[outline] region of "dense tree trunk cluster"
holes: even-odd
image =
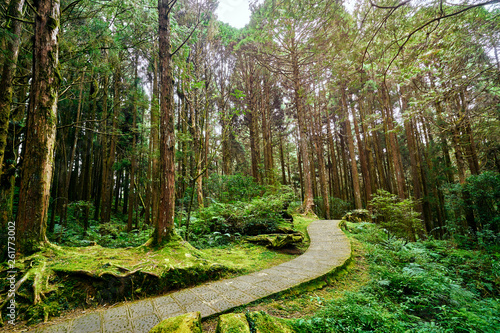
[[[30,252],[47,242],[46,228],[56,241],[70,220],[78,220],[86,232],[90,226],[121,220],[127,231],[154,226],[153,244],[162,244],[173,236],[175,225],[189,227],[190,211],[211,204],[208,188],[212,175],[250,174],[257,183],[268,186],[286,185],[296,192],[303,213],[315,213],[326,218],[338,217],[340,206],[371,209],[370,201],[379,188],[415,201],[426,231],[440,238],[445,232],[449,216],[444,204],[447,185],[465,184],[468,176],[488,171],[500,172],[498,120],[499,30],[498,8],[465,6],[440,7],[401,6],[381,8],[370,2],[361,2],[349,12],[336,0],[264,2],[253,6],[251,23],[240,31],[216,20],[214,1],[141,1],[132,7],[120,1],[107,2],[39,0],[28,4],[21,0],[10,0],[3,8],[2,36],[0,107],[0,217],[2,227],[15,216],[18,232],[24,234],[19,252]],[[479,230],[473,212],[467,213],[463,229]]]

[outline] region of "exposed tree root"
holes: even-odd
[[[45,270],[46,266],[46,262],[44,260],[42,263],[42,267],[39,269],[35,270],[34,275],[33,289],[34,293],[34,300],[33,304],[35,305],[41,302],[41,296],[43,293],[43,284],[42,282],[43,278],[43,274]]]
[[[0,313],[1,314],[3,310],[7,305],[15,294],[17,294],[19,289],[24,282],[28,279],[31,273],[31,270],[29,270],[15,285],[14,293],[9,293],[8,292],[7,297],[5,300],[0,306]],[[0,325],[3,326],[3,318],[0,314],[0,321]]]

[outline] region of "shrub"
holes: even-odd
[[[422,221],[418,218],[419,213],[415,211],[415,201],[410,199],[400,200],[397,196],[386,191],[379,189],[370,202],[370,205],[374,208],[376,221],[380,226],[384,228],[389,232],[399,237],[413,241],[417,240],[417,235],[422,235],[424,231]]]
[[[253,235],[276,232],[277,228],[280,223],[286,223],[283,217],[283,212],[293,198],[293,191],[288,187],[273,188],[269,188],[263,197],[256,197],[248,202],[238,202],[228,203],[214,202],[209,206],[201,209],[196,212],[191,219],[190,224],[190,229],[192,236],[192,240],[200,240],[197,245],[202,246],[210,243],[219,246],[218,242],[209,242],[209,240],[215,232],[220,233],[215,235],[231,235],[225,239],[234,239],[234,235]]]
[[[213,201],[221,203],[231,203],[241,201],[249,201],[254,198],[263,193],[265,189],[262,185],[257,184],[252,177],[240,174],[230,175],[224,175],[212,174],[207,181],[205,186],[208,197],[212,198]]]
[[[296,332],[474,332],[497,332],[500,325],[500,303],[497,299],[500,285],[498,281],[500,264],[497,256],[482,252],[456,249],[450,241],[423,241],[407,243],[393,237],[384,242],[378,241],[385,236],[380,229],[369,223],[347,224],[349,229],[356,234],[353,236],[362,242],[369,269],[371,280],[357,291],[345,292],[342,297],[323,302],[323,306],[312,318],[295,320]],[[374,233],[378,233],[379,237],[374,237]]]
[[[500,174],[493,172],[485,172],[479,175],[473,175],[467,178],[465,184],[459,184],[449,185],[443,189],[445,194],[445,206],[448,217],[447,224],[448,230],[463,247],[472,242],[472,243],[486,249],[490,247],[497,248],[500,246],[500,238],[499,234],[500,230]]]

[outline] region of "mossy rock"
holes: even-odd
[[[266,313],[262,311],[247,313],[246,317],[250,325],[252,332],[259,333],[293,333],[295,332],[289,320],[284,319],[271,316]]]
[[[355,209],[345,214],[341,219],[345,221],[358,223],[361,222],[372,222],[372,217],[371,212],[365,209]]]
[[[216,333],[250,333],[250,327],[245,315],[240,313],[239,314],[233,313],[222,315],[218,318],[217,328],[216,329]]]
[[[300,233],[295,233],[293,234],[264,234],[256,236],[246,237],[245,240],[249,242],[255,243],[267,246],[269,248],[279,249],[287,246],[300,244],[304,240],[304,236]]]
[[[200,312],[191,312],[186,314],[166,319],[161,322],[152,328],[148,333],[202,333],[201,318]]]

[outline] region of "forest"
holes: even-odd
[[[307,225],[314,220],[341,220],[353,246],[353,262],[332,286],[355,280],[360,285],[340,298],[324,295],[315,299],[319,308],[290,324],[296,332],[496,332],[500,326],[500,58],[500,8],[497,0],[436,1],[362,0],[347,2],[336,0],[263,0],[250,2],[251,21],[240,30],[218,20],[216,0],[0,0],[0,51],[0,322],[9,330],[9,305],[16,303],[16,319],[30,325],[48,321],[84,304],[83,309],[152,296],[224,277],[240,275],[290,260],[308,249]],[[427,299],[429,308],[417,307],[418,299]],[[399,274],[408,274],[410,282],[396,281]],[[301,302],[298,296],[289,296],[289,304]],[[265,300],[264,308],[282,300]]]

